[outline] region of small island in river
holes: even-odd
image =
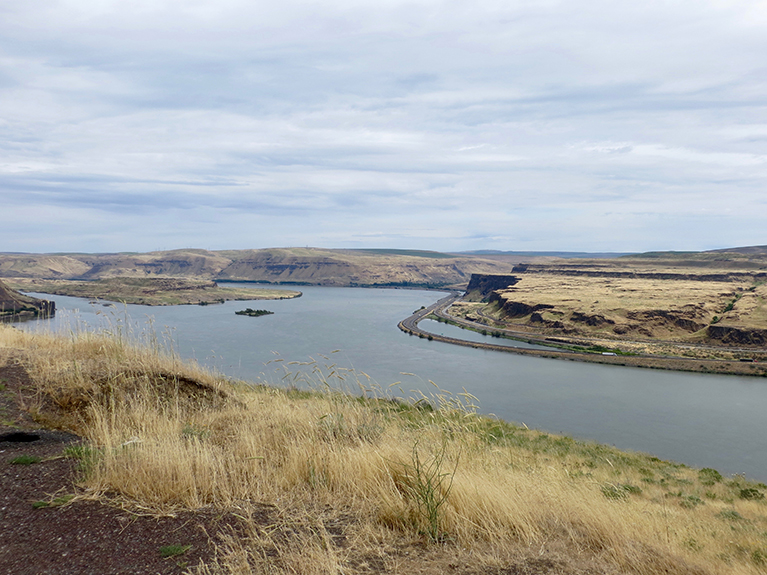
[[[242,315],[252,317],[258,317],[266,315],[271,315],[275,312],[260,309],[256,310],[250,308],[246,308],[245,310],[236,311],[235,314],[238,315]]]

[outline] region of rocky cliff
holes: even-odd
[[[548,335],[563,335],[626,340],[668,341],[712,344],[718,346],[756,348],[767,344],[767,274],[758,267],[750,271],[733,271],[714,268],[703,269],[683,265],[654,269],[645,262],[629,264],[614,262],[597,262],[515,265],[512,275],[472,275],[463,311],[468,319],[483,322],[493,321],[508,328]]]
[[[466,291],[469,298],[477,301],[487,298],[493,291],[505,289],[516,284],[519,280],[519,277],[513,275],[499,274],[472,274]]]
[[[28,317],[49,316],[55,314],[55,303],[50,301],[37,299],[20,293],[7,287],[4,283],[0,282],[0,318],[5,319],[16,319]]]

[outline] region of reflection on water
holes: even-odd
[[[429,319],[426,319],[419,322],[419,327],[426,332],[447,337],[469,341],[503,346],[517,348],[530,349],[551,350],[551,347],[528,343],[524,341],[501,337],[495,337],[491,335],[487,335],[471,330],[462,328],[455,325],[440,322]]]
[[[741,473],[767,482],[767,380],[754,378],[681,373],[538,358],[462,347],[406,335],[395,327],[402,318],[444,296],[441,292],[401,290],[302,287],[304,298],[257,302],[257,306],[275,313],[257,318],[235,315],[244,302],[229,302],[220,305],[159,307],[121,306],[107,308],[74,298],[44,296],[55,300],[60,314],[52,320],[24,324],[24,330],[33,325],[64,326],[70,319],[61,311],[77,309],[76,320],[140,333],[150,321],[151,329],[172,338],[179,353],[237,378],[283,384],[287,361],[309,362],[327,357],[331,364],[364,372],[385,389],[433,391],[430,380],[456,394],[465,388],[479,398],[481,410],[526,425],[637,450],[702,467],[714,467],[725,473]]]

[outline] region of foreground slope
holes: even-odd
[[[474,414],[469,394],[457,399],[443,393],[414,402],[383,398],[366,379],[331,363],[311,365],[296,381],[326,389],[336,381],[358,382],[364,398],[344,393],[234,384],[161,352],[92,334],[66,339],[0,327],[0,365],[13,365],[29,373],[31,388],[21,394],[27,411],[41,424],[67,430],[86,438],[83,445],[63,453],[81,462],[79,479],[59,494],[38,494],[40,510],[29,504],[28,513],[47,513],[54,536],[60,513],[75,514],[93,499],[141,514],[213,514],[222,519],[214,555],[183,567],[193,573],[503,573],[612,574],[763,574],[767,555],[767,486],[738,477],[725,478],[712,469],[696,470],[648,456],[534,431]],[[79,549],[75,546],[59,559],[63,572]],[[40,471],[54,461],[40,461]],[[191,543],[178,541],[178,550]]]

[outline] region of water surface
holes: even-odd
[[[59,314],[52,321],[24,323],[24,330],[35,324],[65,325],[68,310],[78,310],[78,318],[89,323],[108,321],[123,327],[126,311],[133,323],[144,324],[151,318],[155,330],[172,334],[181,355],[218,369],[233,377],[279,383],[287,360],[308,361],[312,359],[364,371],[383,387],[393,384],[407,393],[411,390],[435,391],[429,380],[454,393],[465,388],[479,398],[481,411],[538,428],[637,450],[700,467],[713,467],[726,474],[740,473],[767,482],[767,379],[685,373],[546,359],[463,347],[406,335],[398,330],[397,323],[414,311],[443,297],[445,293],[411,290],[301,287],[304,296],[294,300],[230,302],[221,305],[160,307],[92,305],[81,299],[56,296],[42,296],[56,301]],[[425,329],[451,329],[450,334],[482,339],[482,335],[435,322],[423,323]],[[233,314],[246,307],[271,310],[275,314],[254,318]],[[514,342],[487,337],[491,343]]]

